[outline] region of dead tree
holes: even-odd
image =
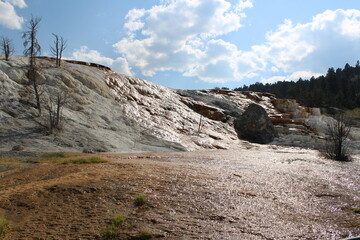
[[[202,117],[204,116],[200,115],[200,119],[198,129],[198,133],[200,133],[202,125]]]
[[[349,150],[348,145],[346,140],[349,136],[351,130],[350,123],[344,116],[343,114],[336,116],[334,121],[329,122],[327,126],[327,135],[328,135],[326,148],[325,155],[328,158],[339,161],[350,161]]]
[[[53,33],[53,35],[55,38],[54,42],[54,46],[51,47],[51,53],[56,59],[56,66],[60,68],[62,56],[63,51],[66,49],[67,45],[67,41],[63,39],[64,38],[58,35]]]
[[[12,39],[10,39],[6,37],[2,37],[0,41],[0,47],[2,51],[5,56],[5,60],[8,61],[9,61],[9,58],[15,51],[13,44],[11,40]]]
[[[41,18],[36,17],[36,18],[32,17],[30,21],[28,23],[27,29],[28,30],[23,33],[24,45],[25,49],[24,51],[24,55],[29,57],[29,66],[28,77],[34,88],[34,89],[36,100],[37,107],[39,115],[41,115],[41,109],[40,96],[38,88],[38,85],[36,77],[37,73],[36,58],[41,52],[41,48],[39,43],[37,39],[37,34]]]
[[[60,130],[61,128],[62,113],[64,105],[66,104],[68,99],[68,95],[67,92],[58,90],[54,92],[47,91],[43,99],[44,104],[46,111],[47,109],[48,117],[48,124],[47,124],[50,135],[51,134],[56,130]]]

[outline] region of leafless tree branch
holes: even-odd
[[[63,39],[64,38],[58,35],[53,33],[54,38],[55,36],[54,44],[51,48],[51,53],[56,59],[56,66],[60,67],[61,63],[62,55],[63,51],[66,49],[67,45],[67,41]]]
[[[6,37],[2,37],[0,41],[0,47],[2,51],[5,56],[5,60],[8,61],[9,61],[9,58],[15,51],[13,44],[11,40],[12,39],[10,39]]]
[[[34,88],[35,95],[36,99],[38,112],[39,116],[41,115],[41,109],[40,96],[36,79],[37,73],[36,62],[36,58],[41,52],[41,48],[39,43],[37,39],[37,35],[39,24],[41,20],[41,18],[35,17],[37,18],[32,17],[30,21],[28,22],[27,31],[24,32],[22,37],[24,38],[24,44],[23,44],[25,48],[24,53],[24,55],[29,57],[29,66],[28,77]]]
[[[350,123],[343,114],[336,116],[334,121],[328,123],[327,130],[327,136],[328,134],[325,156],[331,159],[339,161],[349,161],[350,159],[349,148],[347,143],[347,139],[349,136],[351,130]]]

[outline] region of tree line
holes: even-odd
[[[354,68],[347,63],[343,69],[339,68],[335,70],[334,68],[329,68],[325,76],[313,77],[308,80],[304,80],[300,78],[297,82],[291,81],[281,81],[271,84],[256,83],[248,86],[239,87],[234,89],[236,91],[244,91],[267,92],[275,94],[279,98],[287,98],[296,99],[301,105],[311,107],[335,107],[345,109],[351,109],[360,107],[360,64],[358,60]]]

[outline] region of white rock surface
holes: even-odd
[[[248,92],[238,92],[222,90],[207,90],[197,91],[175,90],[160,86],[141,79],[118,74],[106,68],[90,66],[86,64],[64,62],[60,68],[54,67],[54,60],[46,58],[41,58],[37,60],[41,70],[37,78],[40,85],[40,90],[45,94],[60,91],[69,93],[68,103],[63,109],[63,129],[56,134],[48,135],[42,126],[47,124],[48,116],[44,109],[42,117],[36,117],[35,100],[33,90],[26,76],[28,58],[23,57],[12,57],[10,61],[0,60],[0,82],[1,86],[0,99],[0,151],[6,151],[17,145],[23,145],[26,151],[80,151],[86,149],[97,151],[124,152],[192,150],[205,149],[228,149],[237,146],[241,143],[233,127],[233,119],[241,114],[250,103],[257,103],[264,107],[268,114],[272,116],[279,115],[279,111],[272,104],[274,96],[267,94]],[[314,116],[307,121],[314,128],[322,128],[323,116]],[[221,121],[211,120],[207,114],[209,109],[228,117]],[[283,145],[291,144],[300,137],[281,137],[274,142]],[[189,102],[208,111],[193,110],[188,106]]]

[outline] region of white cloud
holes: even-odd
[[[128,63],[126,59],[121,57],[120,57],[116,59],[115,60],[112,65],[111,68],[115,71],[119,73],[121,73],[129,76],[133,76],[134,74],[131,70],[131,68]]]
[[[71,59],[72,58],[79,61],[91,62],[100,64],[108,66],[118,72],[124,74],[132,76],[133,74],[126,59],[120,57],[114,60],[114,59],[103,56],[98,51],[89,49],[87,46],[81,46],[80,49],[75,50],[71,55]]]
[[[287,73],[301,71],[322,72],[329,67],[334,66],[343,66],[347,61],[355,62],[358,57],[360,49],[360,10],[345,10],[340,9],[333,11],[328,10],[315,16],[310,23],[293,25],[290,20],[286,20],[284,24],[280,25],[276,32],[268,32],[266,44],[253,46],[253,51],[268,62],[269,65]]]
[[[192,72],[185,73],[185,76],[197,76],[203,81],[216,83],[217,82],[224,82],[233,80],[235,76],[234,75],[234,70],[233,66],[229,65],[228,61],[224,59],[225,60],[220,60],[215,62],[204,65],[199,65],[195,71],[191,73]]]
[[[126,16],[126,18],[127,22],[125,23],[124,27],[130,31],[130,32],[138,30],[142,28],[143,28],[144,24],[140,19],[144,16],[145,12],[145,10],[143,9],[131,9]]]
[[[291,19],[287,19],[274,30],[266,33],[266,41],[262,44],[252,46],[250,51],[243,51],[234,44],[223,40],[222,36],[235,31],[242,27],[242,19],[246,16],[244,12],[248,8],[253,8],[253,1],[247,0],[240,0],[235,4],[231,4],[229,0],[162,0],[160,5],[156,5],[149,9],[134,9],[128,12],[124,26],[128,32],[128,37],[122,39],[113,45],[117,52],[122,54],[130,66],[137,69],[145,76],[154,76],[157,72],[170,70],[180,72],[185,76],[192,76],[208,82],[223,82],[253,78],[263,75],[271,75],[263,82],[271,82],[284,79],[293,80],[315,76],[333,66],[343,66],[347,62],[356,62],[360,48],[360,10],[347,10],[339,9],[334,11],[328,10],[313,17],[310,22],[294,24]]]
[[[77,60],[91,62],[93,62],[106,65],[111,65],[115,62],[114,61],[113,59],[102,56],[99,52],[95,50],[91,50],[86,46],[81,46],[80,49],[78,49],[72,53],[72,57]]]
[[[354,63],[359,59],[360,45],[360,10],[345,10],[340,9],[333,11],[328,10],[317,15],[308,23],[294,25],[291,20],[286,20],[274,31],[268,32],[266,36],[266,43],[252,46],[251,51],[242,51],[236,46],[221,40],[215,41],[209,41],[208,47],[205,49],[208,59],[212,59],[209,66],[199,66],[193,69],[190,75],[197,76],[202,80],[211,82],[218,81],[225,81],[247,79],[257,77],[262,74],[274,76],[260,79],[262,82],[267,83],[279,81],[295,81],[300,78],[307,79],[318,76],[325,73],[328,68],[334,66],[339,67],[344,66],[346,62]],[[215,63],[220,59],[228,62],[226,67]],[[217,65],[217,71],[225,73],[223,77],[216,75],[214,70]],[[212,73],[213,77],[207,76]],[[232,75],[230,74],[232,68]]]
[[[241,20],[244,16],[242,12],[245,8],[252,7],[251,1],[239,1],[239,5],[232,5],[228,0],[163,0],[161,5],[154,6],[150,9],[146,10],[142,9],[134,9],[128,12],[124,26],[128,31],[128,37],[113,45],[119,53],[123,54],[128,61],[130,65],[139,69],[144,76],[153,76],[159,71],[163,71],[170,70],[182,72],[185,76],[196,76],[205,81],[216,81],[233,80],[236,76],[237,69],[236,64],[230,64],[237,56],[237,49],[235,45],[226,42],[220,39],[214,41],[213,39],[237,30],[241,27]],[[225,65],[230,68],[226,71],[227,77],[222,77],[220,73],[224,70]]]
[[[24,0],[6,0],[4,1],[0,0],[0,24],[7,28],[12,29],[21,29],[24,22],[24,18],[17,15],[16,11],[15,10],[15,6],[17,7],[24,8],[27,6]]]
[[[247,0],[246,1],[240,0],[238,5],[236,6],[237,10],[241,12],[245,9],[248,8],[252,8],[253,6],[253,5],[252,1],[248,0]]]
[[[26,2],[25,4],[25,0],[6,0],[4,1],[20,8],[24,8],[27,7]]]
[[[271,72],[279,72],[279,69],[274,66],[271,67]]]
[[[219,82],[224,83],[224,82],[237,80],[245,78],[255,78],[258,74],[254,71],[263,69],[265,64],[257,55],[250,52],[243,52],[238,50],[237,46],[223,40],[210,40],[207,44],[206,48],[201,52],[201,56],[195,64],[193,68],[185,72],[183,76],[197,76],[201,80],[208,82]]]
[[[300,78],[305,79],[309,79],[312,77],[318,77],[322,75],[323,74],[317,73],[315,73],[307,71],[297,71],[299,72],[295,72],[290,75],[282,76],[273,76],[269,78],[264,78],[260,81],[263,83],[274,83],[280,81],[296,81],[300,79]]]

